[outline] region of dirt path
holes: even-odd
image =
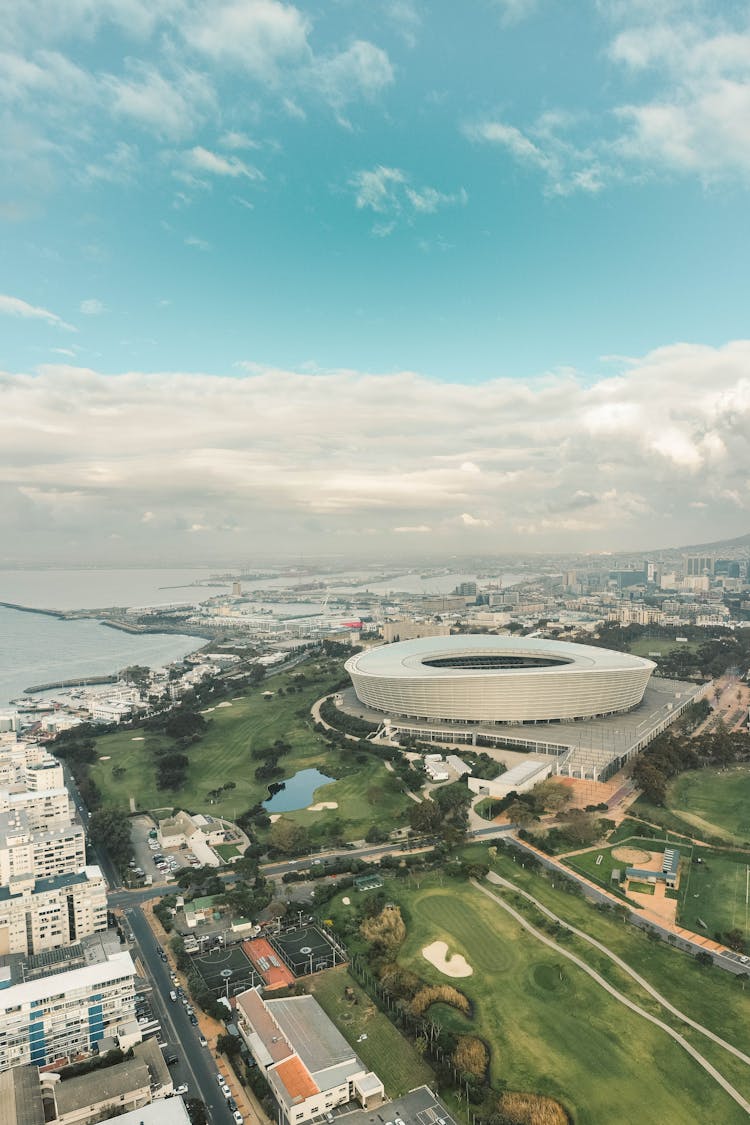
[[[676,1042],[724,1089],[727,1094],[750,1115],[750,1104],[734,1086],[687,1040],[681,1034],[622,994],[582,959],[536,929],[517,911],[502,899],[473,878],[470,882],[484,894],[508,913],[528,932],[543,944],[554,950],[556,954],[572,962],[596,982],[602,989],[627,1008],[662,1030]],[[710,1037],[717,1040],[745,1061],[750,1061],[733,1047],[709,1033]],[[686,1021],[704,1031],[691,1021]],[[517,890],[512,884],[508,884],[512,889]],[[505,882],[498,875],[497,880]],[[573,931],[585,937],[580,931]],[[608,953],[606,947],[599,947]]]

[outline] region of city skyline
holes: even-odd
[[[154,7],[137,0],[17,6],[1,29],[4,162],[0,208],[4,250],[0,282],[0,363],[6,452],[0,463],[7,536],[0,561],[209,560],[284,553],[382,555],[644,549],[732,537],[747,531],[750,412],[746,278],[750,34],[741,8],[677,0],[661,7],[592,0],[572,12],[553,0],[489,0],[462,9],[397,0],[375,6],[173,1]]]

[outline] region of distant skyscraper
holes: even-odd
[[[242,586],[240,581],[234,581],[232,584],[232,596],[237,597],[242,596]]]
[[[689,555],[684,558],[684,572],[686,577],[709,575],[713,574],[714,559],[709,556]]]

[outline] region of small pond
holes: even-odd
[[[287,812],[306,808],[312,803],[315,790],[320,786],[328,782],[335,780],[314,768],[298,771],[292,778],[284,780],[284,787],[264,802],[263,806],[269,814]]]

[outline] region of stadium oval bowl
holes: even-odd
[[[631,710],[640,703],[656,663],[643,658],[598,647],[544,639],[481,635],[457,635],[423,638],[379,646],[352,656],[345,665],[359,701],[371,709],[398,717],[449,722],[528,723],[588,719]]]

